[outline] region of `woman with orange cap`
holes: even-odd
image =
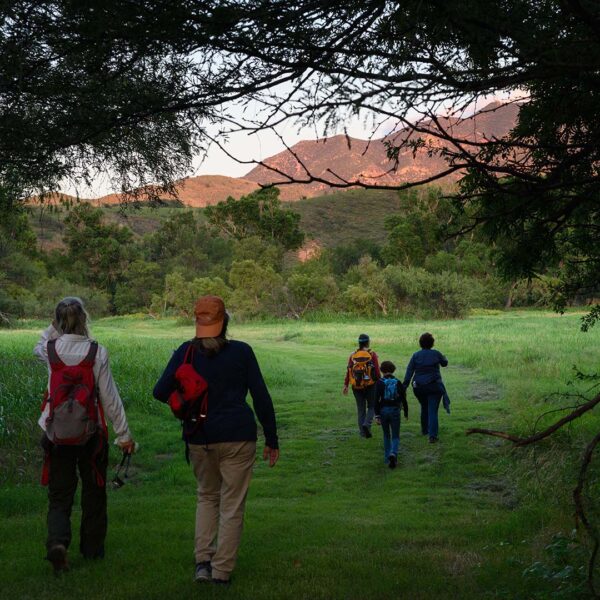
[[[177,375],[178,369],[188,363],[207,384],[208,403],[194,421],[198,425],[186,429],[184,421],[184,437],[198,485],[195,540],[195,580],[228,584],[235,564],[242,531],[245,501],[255,459],[257,431],[254,415],[246,401],[248,390],[252,397],[254,411],[264,430],[265,442],[263,457],[273,467],[279,455],[274,407],[252,348],[247,343],[226,339],[229,318],[222,299],[216,296],[203,296],[195,304],[196,334],[195,338],[182,344],[175,352],[154,389],[154,397],[166,403],[173,393],[181,389]]]

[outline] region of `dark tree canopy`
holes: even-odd
[[[205,148],[204,127],[219,117],[218,107],[252,89],[259,89],[261,74],[255,69],[248,73],[238,56],[230,56],[208,44],[220,20],[208,13],[205,4],[188,1],[161,2],[116,0],[83,2],[14,0],[0,5],[0,205],[5,211],[28,195],[57,190],[62,182],[87,182],[104,173],[127,192],[143,185],[146,196],[172,189],[172,181],[187,173],[192,157]],[[277,70],[269,69],[269,84],[278,80]]]
[[[266,106],[260,119],[245,127],[250,130],[274,126],[288,119],[320,124],[324,133],[358,114],[372,119],[374,135],[379,135],[377,125],[387,120],[411,133],[389,138],[392,159],[403,148],[420,149],[443,157],[448,165],[436,177],[457,171],[464,173],[455,206],[469,215],[472,225],[484,224],[487,233],[505,248],[503,265],[509,275],[532,277],[549,266],[560,268],[561,285],[557,292],[557,305],[576,290],[594,293],[600,284],[600,215],[598,211],[600,186],[600,3],[593,0],[508,0],[492,3],[473,0],[458,2],[408,0],[397,3],[377,0],[290,3],[278,0],[267,2],[222,2],[236,13],[213,44],[231,52],[241,53],[260,65],[285,70],[302,70],[294,86],[258,94]],[[510,93],[521,105],[517,125],[505,139],[473,140],[457,133],[456,123],[466,116],[474,101],[500,93]],[[328,183],[338,188],[362,183],[342,180],[333,173]],[[305,183],[316,179],[306,170]],[[440,119],[441,111],[451,117]]]
[[[152,183],[165,187],[186,171],[192,157],[212,139],[222,143],[223,136],[206,133],[208,123],[220,123],[224,130],[258,131],[289,121],[316,125],[322,133],[342,129],[350,116],[370,120],[376,137],[382,122],[406,129],[402,135],[389,137],[392,159],[404,147],[440,155],[448,165],[429,180],[454,172],[466,173],[456,197],[456,206],[505,248],[505,268],[510,275],[533,277],[550,265],[560,270],[561,283],[556,302],[577,290],[593,294],[599,283],[600,216],[597,211],[600,182],[600,4],[594,0],[503,0],[491,3],[480,0],[450,1],[318,0],[237,0],[37,2],[23,0],[4,3],[0,9],[0,202],[6,207],[30,193],[53,190],[64,180],[86,181],[107,170],[127,190]],[[517,125],[506,138],[475,141],[461,137],[454,125],[468,113],[474,101],[502,93],[518,95],[520,111]],[[242,121],[227,106],[258,101],[263,109]],[[346,188],[361,182],[342,180],[332,174],[330,185]],[[314,181],[314,175],[307,171],[302,181]]]

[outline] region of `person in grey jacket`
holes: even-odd
[[[421,349],[413,354],[407,367],[403,383],[405,389],[412,383],[413,392],[420,404],[421,410],[421,430],[423,435],[428,435],[430,444],[438,441],[438,412],[440,403],[446,392],[439,368],[448,366],[448,361],[442,353],[433,349],[435,340],[431,333],[423,333],[418,340]]]
[[[68,570],[67,550],[71,541],[70,514],[78,482],[77,469],[82,482],[82,514],[80,534],[80,551],[84,558],[93,559],[103,558],[107,524],[106,481],[108,458],[108,433],[105,417],[112,423],[116,436],[116,444],[126,453],[133,453],[135,445],[130,433],[122,401],[110,370],[107,351],[102,345],[98,345],[93,367],[94,380],[98,391],[98,417],[99,429],[85,445],[54,445],[46,434],[47,421],[49,416],[49,403],[45,403],[38,424],[44,432],[42,445],[46,453],[44,475],[47,480],[49,505],[48,516],[47,558],[52,564],[56,573]],[[51,367],[48,352],[48,342],[55,339],[54,350],[64,365],[78,365],[88,354],[92,341],[88,327],[89,318],[80,298],[66,297],[57,304],[53,323],[44,330],[34,349],[34,354],[47,365],[51,375]]]

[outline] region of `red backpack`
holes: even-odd
[[[68,366],[59,358],[55,346],[57,340],[50,340],[47,345],[48,356],[51,370],[49,390],[48,396],[44,403],[49,405],[49,412],[46,421],[46,435],[51,442],[56,445],[84,445],[92,438],[99,428],[98,406],[98,397],[94,377],[93,368],[98,348],[97,342],[92,341],[87,355],[78,365]]]
[[[206,419],[208,410],[208,385],[206,381],[194,368],[192,364],[194,350],[191,343],[187,348],[184,358],[184,362],[177,368],[175,375],[178,385],[178,389],[171,393],[168,402],[174,416],[182,421],[185,438],[189,438]]]

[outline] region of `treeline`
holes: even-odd
[[[306,242],[297,213],[280,205],[277,189],[261,190],[236,201],[231,199],[204,210],[204,214],[183,208],[173,213],[153,232],[138,237],[126,226],[107,222],[104,211],[84,202],[71,207],[64,221],[61,249],[41,251],[26,213],[10,213],[0,226],[0,316],[5,323],[15,318],[50,315],[57,299],[68,294],[82,296],[94,316],[143,312],[158,316],[171,315],[190,316],[195,297],[209,293],[221,295],[238,318],[283,317],[299,318],[315,312],[375,316],[462,317],[470,308],[500,308],[506,306],[551,305],[553,280],[546,274],[532,281],[507,281],[501,277],[495,261],[496,250],[475,231],[452,236],[448,232],[460,230],[459,216],[437,188],[402,193],[396,208],[385,219],[385,243],[377,243],[369,233],[369,216],[364,214],[365,232],[349,243],[323,249],[307,260],[298,260],[298,250]],[[360,211],[360,202],[353,202],[352,209]]]

